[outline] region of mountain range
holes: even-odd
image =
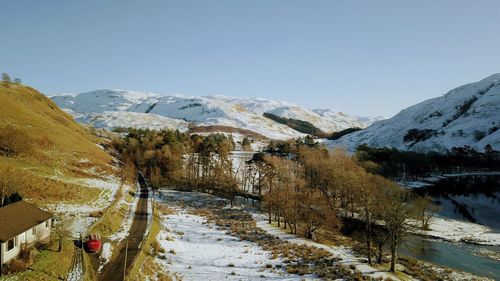
[[[349,128],[364,128],[333,141],[325,141],[331,147],[344,147],[353,152],[360,143],[375,147],[385,147],[422,152],[432,151],[445,152],[455,147],[469,146],[482,152],[488,144],[495,150],[500,150],[500,74],[494,74],[480,81],[464,85],[454,89],[442,96],[430,99],[405,109],[390,119],[357,117],[328,109],[309,110],[288,102],[257,98],[247,98],[223,96],[219,95],[209,96],[162,95],[151,93],[120,90],[99,90],[76,94],[52,96],[53,101],[75,117],[77,121],[101,128],[133,127],[159,129],[164,128],[175,128],[185,131],[191,126],[215,126],[219,129],[227,127],[249,130],[270,139],[288,139],[306,136],[305,133],[290,123],[304,124],[325,133],[337,132]]]
[[[163,95],[151,93],[122,90],[97,90],[83,93],[60,95],[51,97],[59,106],[74,116],[77,121],[101,128],[111,129],[119,127],[132,127],[158,129],[163,128],[177,128],[183,131],[187,129],[191,124],[197,126],[224,126],[249,130],[271,139],[287,139],[305,136],[305,134],[292,128],[286,124],[277,122],[263,115],[265,113],[287,119],[306,121],[323,132],[328,133],[335,132],[354,127],[365,128],[375,121],[383,118],[356,117],[327,109],[309,110],[291,103],[260,98],[243,98],[218,95],[201,97],[180,95]]]

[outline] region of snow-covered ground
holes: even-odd
[[[394,278],[394,275],[384,271],[381,271],[372,267],[367,264],[362,262],[360,258],[355,256],[351,249],[341,246],[331,246],[318,243],[313,241],[298,237],[296,235],[290,234],[280,228],[268,223],[267,219],[267,215],[255,213],[253,216],[256,221],[258,227],[264,230],[270,234],[278,237],[282,240],[297,244],[302,244],[319,248],[329,252],[340,259],[339,263],[348,266],[353,266],[364,275],[374,278]]]
[[[53,204],[49,204],[45,207],[58,216],[61,216],[68,220],[70,224],[69,228],[72,238],[79,238],[81,233],[85,233],[88,229],[98,218],[90,217],[90,213],[99,211],[104,209],[112,203],[121,184],[120,180],[112,176],[105,176],[107,177],[80,179],[63,177],[65,178],[58,178],[58,180],[73,184],[80,185],[86,187],[99,188],[101,191],[100,195],[93,201],[81,204],[69,204],[65,203]]]
[[[203,281],[212,280],[305,280],[313,280],[310,275],[305,277],[290,275],[274,267],[282,262],[279,258],[271,259],[271,253],[263,250],[257,244],[242,240],[237,237],[229,235],[210,224],[202,217],[180,212],[163,218],[163,228],[158,236],[158,241],[166,251],[164,259],[157,259],[168,272],[180,274],[183,280]],[[267,268],[271,266],[275,269]]]
[[[139,183],[137,183],[135,188],[124,184],[124,195],[128,192],[133,191],[135,194],[133,201],[130,203],[126,201],[125,196],[122,196],[121,200],[117,205],[117,209],[124,205],[128,206],[127,207],[128,211],[118,231],[113,234],[108,238],[112,241],[116,242],[120,242],[128,236],[133,220],[137,206],[140,196]]]
[[[418,234],[441,239],[452,242],[463,242],[484,245],[500,246],[500,233],[495,233],[492,229],[482,225],[457,220],[435,217],[430,221],[430,230],[426,230],[414,229],[414,232]]]
[[[102,250],[99,257],[100,264],[99,265],[98,272],[101,272],[105,265],[111,260],[112,254],[112,250],[113,248],[111,243],[104,243],[102,247]]]

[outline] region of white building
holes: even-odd
[[[0,271],[4,264],[8,263],[19,255],[24,247],[28,247],[38,242],[46,242],[50,240],[50,236],[52,223],[51,220],[53,216],[49,213],[42,210],[29,203],[23,201],[19,201],[0,208]]]

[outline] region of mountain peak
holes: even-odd
[[[347,135],[336,141],[332,142],[332,146],[344,146],[352,151],[359,145],[365,143],[371,146],[396,148],[401,150],[446,152],[452,148],[468,145],[481,152],[488,143],[496,150],[500,150],[500,98],[500,74],[495,74],[476,82],[467,84],[449,91],[446,95],[430,99],[404,109],[392,118],[378,122],[366,129]]]

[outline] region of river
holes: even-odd
[[[438,213],[440,217],[472,222],[490,227],[493,232],[500,232],[500,175],[475,175],[448,176],[429,186],[413,190],[418,194],[428,194],[442,207]],[[411,236],[405,246],[400,248],[401,254],[456,269],[500,280],[500,262],[493,259],[476,255],[480,253],[495,253],[500,256],[500,246],[484,246],[462,243],[454,243],[417,236]]]
[[[414,191],[421,194],[428,193],[442,207],[437,216],[478,223],[491,227],[494,232],[499,231],[500,221],[498,217],[500,213],[500,175],[494,175],[482,176],[476,175],[453,177],[444,178],[430,186]],[[493,259],[478,255],[478,253],[495,253],[500,256],[500,246],[485,246],[455,242],[450,242],[411,235],[405,244],[400,247],[400,253],[406,256],[474,274],[491,278],[495,280],[500,280],[500,262]],[[239,203],[258,210],[260,206],[259,202],[242,198],[237,198]]]

